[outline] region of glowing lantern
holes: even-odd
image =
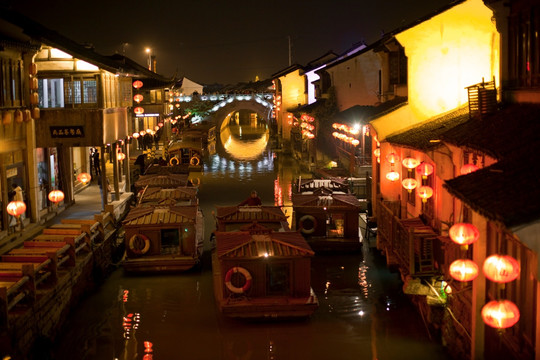
[[[132,137],[136,139],[141,135],[137,132],[136,132],[132,134]]]
[[[144,341],[145,353],[149,353],[153,352],[153,346],[152,342],[148,341]]]
[[[460,170],[461,175],[463,175],[471,173],[479,169],[479,167],[473,164],[466,164],[462,166]]]
[[[144,98],[142,94],[137,94],[135,95],[134,95],[133,99],[138,103],[140,103]]]
[[[119,161],[123,161],[125,159],[126,155],[124,153],[120,152],[117,155],[118,162]]]
[[[38,107],[34,107],[32,110],[32,117],[35,119],[39,119],[40,117],[40,109]]]
[[[373,153],[376,157],[380,157],[380,148],[375,148],[377,149],[374,149]]]
[[[449,270],[450,276],[456,280],[465,282],[474,280],[478,275],[478,267],[474,261],[467,259],[458,259],[450,264]]]
[[[161,122],[159,123],[158,124],[159,127],[163,127],[164,125],[165,124]]]
[[[399,179],[400,177],[399,173],[395,171],[391,171],[387,173],[386,176],[387,179],[393,182]]]
[[[399,156],[398,155],[394,153],[391,153],[386,156],[387,161],[392,165],[396,164],[399,160]]]
[[[24,202],[22,201],[12,201],[10,202],[9,202],[6,209],[7,209],[8,214],[17,217],[23,214],[26,210],[26,206]]]
[[[433,173],[433,165],[423,162],[416,167],[416,171],[425,179],[430,175]]]
[[[407,178],[402,181],[402,186],[410,193],[414,189],[417,187],[417,182],[415,179],[411,178]]]
[[[134,113],[138,115],[143,114],[144,112],[144,108],[142,107],[135,107],[134,109]]]
[[[433,190],[431,187],[427,186],[422,186],[418,188],[417,192],[419,196],[422,200],[423,203],[427,202],[427,199],[431,198],[433,194]]]
[[[143,86],[143,82],[139,80],[137,80],[133,82],[133,87],[136,89],[138,89],[142,87]]]
[[[506,300],[495,300],[487,303],[482,309],[481,313],[483,320],[487,325],[497,329],[501,329],[508,328],[514,325],[518,322],[520,317],[520,313],[518,308],[513,302]]]
[[[146,133],[146,131],[141,131],[139,132],[140,136],[144,136]]]
[[[84,184],[88,183],[91,179],[91,175],[85,172],[81,172],[77,177],[77,180]]]
[[[156,131],[157,131],[161,128],[160,127],[156,125],[154,129]]]
[[[501,283],[506,283],[515,280],[519,275],[520,271],[520,267],[518,261],[514,258],[510,256],[504,255],[492,255],[485,259],[483,267],[483,271],[486,277],[490,280],[494,282]]]
[[[410,170],[415,168],[419,165],[420,161],[416,159],[411,157],[407,157],[402,160],[402,162],[403,166]]]
[[[473,243],[477,241],[480,234],[478,230],[474,225],[467,223],[455,223],[449,230],[449,235],[452,240],[456,243],[460,245],[468,245]]]
[[[64,198],[64,193],[60,190],[54,190],[49,193],[48,198],[51,202],[56,203],[57,203],[61,202]]]
[[[354,139],[353,139],[351,143],[353,146],[358,146],[360,142],[358,141],[360,140]]]

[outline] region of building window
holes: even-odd
[[[64,108],[64,79],[39,79],[38,82],[39,104],[39,108]]]
[[[288,264],[280,263],[276,264],[272,263],[268,263],[266,270],[267,295],[288,295],[290,291],[290,270]]]
[[[64,82],[64,98],[65,104],[78,105],[86,104],[90,104],[94,105],[97,104],[97,81],[94,79],[79,79],[67,80],[67,78]]]
[[[517,10],[512,9],[509,19],[509,64],[510,76],[514,86],[521,87],[540,87],[540,8],[531,6],[527,7],[520,4]]]
[[[22,60],[4,59],[0,59],[0,106],[4,107],[17,106],[21,106],[22,104],[21,98],[22,80],[22,73],[21,69],[22,65]]]
[[[84,80],[83,83],[84,103],[97,103],[97,84],[96,80]]]

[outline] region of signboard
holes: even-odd
[[[52,139],[53,138],[80,138],[84,137],[84,126],[49,126]]]

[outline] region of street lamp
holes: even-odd
[[[151,50],[150,48],[146,48],[145,51],[148,55],[148,68],[151,72],[152,68],[151,54]]]

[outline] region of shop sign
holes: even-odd
[[[79,138],[84,137],[84,130],[83,126],[50,126],[50,131],[52,139],[53,138]]]
[[[16,177],[17,175],[17,168],[12,168],[10,169],[6,169],[6,176],[7,178]]]

